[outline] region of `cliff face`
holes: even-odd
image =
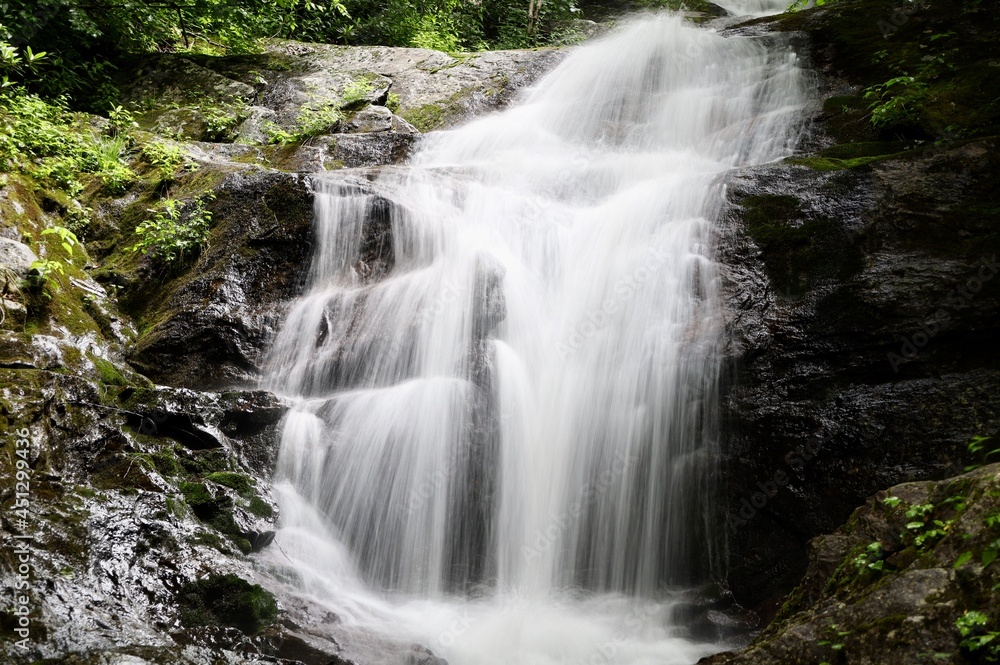
[[[976,436],[994,436],[1000,426],[1000,369],[996,344],[1000,325],[1000,208],[997,204],[997,119],[1000,79],[991,55],[998,38],[996,17],[969,2],[888,3],[842,0],[822,7],[737,27],[739,33],[792,29],[817,76],[818,99],[802,154],[783,162],[733,173],[726,184],[730,210],[720,232],[720,251],[729,287],[733,346],[733,379],[725,399],[726,450],[723,461],[730,554],[729,582],[737,600],[769,619],[806,570],[810,539],[831,531],[879,489],[906,481],[945,478],[960,472],[971,457],[966,445]],[[888,123],[873,123],[897,97],[903,110]],[[776,662],[778,652],[752,651],[754,659],[732,662]],[[886,95],[885,81],[906,75],[901,87]],[[803,644],[827,638],[802,634]],[[954,640],[946,652],[957,658]]]

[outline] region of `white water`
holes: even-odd
[[[721,176],[733,167],[770,161],[791,151],[804,96],[801,72],[793,52],[688,26],[675,17],[644,17],[603,40],[576,50],[514,108],[449,132],[429,136],[405,169],[386,169],[375,183],[317,179],[317,248],[307,294],[295,303],[273,348],[270,387],[298,401],[285,423],[278,470],[282,528],[276,539],[305,592],[329,604],[346,622],[418,641],[456,665],[587,663],[691,663],[716,648],[687,639],[673,612],[675,590],[707,580],[716,569],[721,525],[711,507],[722,319],[711,237],[722,202]],[[380,280],[372,249],[360,246],[366,217],[391,225],[391,270]]]

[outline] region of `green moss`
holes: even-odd
[[[243,553],[249,553],[253,548],[236,524],[233,515],[233,500],[224,494],[214,498],[204,483],[182,482],[178,486],[187,504],[192,510],[197,518],[228,537]]]
[[[216,472],[221,472],[229,470],[230,466],[229,460],[226,452],[219,450],[208,450],[192,453],[178,459],[185,471],[191,474],[206,476]]]
[[[821,279],[833,277],[846,278],[861,268],[860,251],[849,242],[844,231],[836,222],[823,218],[811,218],[803,214],[796,197],[779,195],[750,196],[740,202],[743,207],[748,233],[761,249],[762,257],[769,276],[781,292],[790,296],[801,295]]]
[[[271,506],[260,498],[255,495],[250,501],[248,511],[255,516],[265,519],[270,519],[274,517],[274,512]]]
[[[158,472],[165,477],[177,476],[183,472],[183,468],[175,455],[167,451],[159,451],[154,453],[150,456],[153,464]]]
[[[241,474],[230,472],[216,472],[208,475],[206,479],[224,486],[234,489],[237,493],[246,498],[252,497],[254,482],[248,476]]]
[[[253,635],[277,620],[278,610],[274,596],[258,585],[254,585],[234,575],[217,575],[213,574],[204,579],[184,585],[177,594],[177,602],[181,623],[188,627],[223,626],[236,628],[248,635]]]
[[[88,357],[94,365],[102,383],[106,385],[119,386],[126,386],[129,382],[111,362],[97,356],[87,353]]]
[[[431,103],[412,109],[408,109],[404,110],[400,113],[401,117],[422,132],[428,132],[439,128],[444,125],[445,119],[445,110],[443,106],[435,103]]]

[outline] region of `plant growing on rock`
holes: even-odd
[[[962,639],[960,643],[961,648],[968,652],[978,653],[988,662],[1000,662],[1000,631],[986,630],[990,622],[989,616],[984,612],[972,610],[968,610],[955,621],[955,625]]]
[[[921,105],[927,94],[927,86],[912,76],[903,75],[890,79],[886,82],[869,87],[864,91],[864,99],[872,101],[869,108],[871,112],[870,121],[873,126],[880,129],[902,124],[915,120],[919,114]]]
[[[29,284],[39,290],[46,297],[50,297],[47,288],[57,292],[59,288],[58,277],[65,274],[66,265],[72,262],[73,249],[80,243],[74,233],[65,227],[55,226],[42,231],[41,236],[58,236],[60,248],[68,255],[65,263],[57,259],[40,259],[30,263]]]
[[[283,130],[272,122],[265,125],[265,130],[271,143],[280,144],[287,144],[300,143],[314,137],[335,132],[343,120],[343,114],[339,108],[332,104],[326,104],[318,107],[305,106],[297,118],[295,130],[291,132]]]
[[[141,149],[142,156],[149,165],[157,168],[159,176],[163,179],[171,178],[184,159],[184,153],[180,147],[160,141],[152,141],[143,145]]]
[[[135,230],[140,240],[130,248],[132,252],[139,251],[168,268],[180,266],[207,243],[211,225],[212,213],[205,208],[206,204],[215,198],[210,194],[188,203],[173,199],[167,199],[157,207],[148,209],[152,217],[138,225]]]
[[[344,106],[352,106],[364,101],[367,96],[373,91],[374,87],[373,83],[367,78],[359,78],[348,82],[345,86],[343,92],[343,100]]]

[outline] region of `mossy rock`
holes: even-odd
[[[800,296],[821,279],[834,277],[845,278],[861,268],[861,254],[834,220],[810,218],[802,213],[799,200],[793,196],[777,195],[748,196],[739,203],[743,206],[748,233],[761,249],[763,260],[769,276],[777,288],[785,295]]]
[[[186,584],[177,593],[177,602],[181,623],[188,628],[208,626],[234,627],[248,635],[254,635],[277,620],[278,608],[273,595],[258,585],[252,584],[233,574],[221,575],[213,574],[204,579]]]
[[[254,481],[246,475],[230,472],[223,471],[209,474],[206,479],[234,490],[241,496],[248,498],[253,494]]]

